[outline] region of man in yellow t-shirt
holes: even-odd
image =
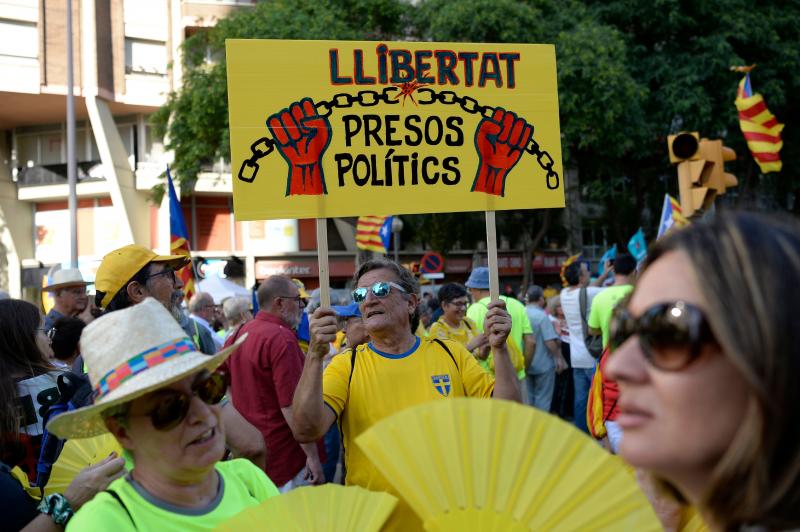
[[[380,491],[387,491],[399,497],[400,501],[384,530],[418,530],[422,528],[420,520],[354,443],[356,437],[380,420],[404,409],[425,402],[463,396],[521,400],[519,385],[505,344],[512,324],[502,302],[490,303],[485,324],[488,339],[495,357],[495,378],[481,369],[467,350],[453,341],[420,338],[415,335],[419,286],[412,274],[392,261],[377,259],[362,264],[355,276],[354,300],[359,304],[365,327],[372,341],[353,352],[347,351],[334,357],[323,376],[321,361],[336,333],[336,321],[331,309],[319,308],[311,318],[311,345],[293,401],[293,432],[298,441],[315,441],[336,421],[341,425],[345,451],[346,483]]]

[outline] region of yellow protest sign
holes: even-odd
[[[555,52],[553,45],[335,41],[229,40],[226,46],[235,215],[237,219],[309,218],[564,207],[564,186],[560,139]]]

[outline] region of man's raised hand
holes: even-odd
[[[310,341],[308,354],[315,356],[321,359],[329,353],[330,349],[330,344],[335,341],[338,328],[336,315],[332,309],[320,307],[316,309],[309,319]]]

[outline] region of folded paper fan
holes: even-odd
[[[321,486],[311,486],[296,489],[286,494],[270,498],[259,505],[243,511],[217,528],[220,531],[236,532],[244,530],[272,530],[284,532],[348,532],[355,531],[364,532],[379,531],[393,510],[397,502],[395,497],[386,493],[372,492],[360,487],[326,484]]]
[[[356,442],[383,475],[421,518],[428,531],[460,530],[505,531],[662,530],[661,525],[635,480],[619,459],[609,454],[592,440],[558,418],[519,404],[499,400],[452,399],[428,403],[402,411],[379,422],[356,438]]]
[[[686,507],[682,513],[682,518],[678,528],[679,532],[710,532],[710,527],[705,523],[700,514],[695,507]]]
[[[57,460],[53,465],[50,477],[44,489],[46,495],[53,493],[63,493],[67,487],[83,468],[95,464],[105,459],[112,451],[121,456],[122,449],[116,439],[109,432],[92,438],[74,439],[67,440]]]

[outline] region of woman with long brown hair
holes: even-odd
[[[759,530],[784,530],[800,527],[800,333],[800,316],[794,306],[800,299],[800,222],[742,213],[720,215],[669,235],[655,244],[628,304],[618,309],[612,322],[610,344],[614,349],[607,366],[608,375],[620,384],[618,424],[624,429],[619,452],[631,465],[648,470],[674,498],[697,506],[707,523],[715,530],[737,530],[749,527]]]
[[[10,466],[19,466],[28,476],[31,482],[36,481],[36,464],[43,427],[43,418],[48,406],[59,400],[59,396],[56,379],[59,373],[49,360],[52,353],[50,342],[44,329],[42,314],[36,306],[20,299],[0,300],[0,435],[0,460]]]

